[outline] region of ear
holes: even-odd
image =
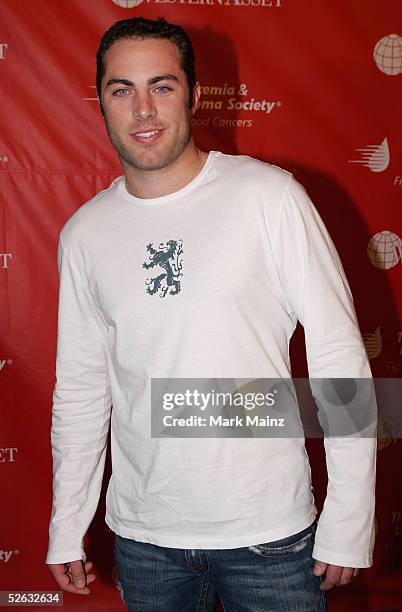
[[[201,90],[200,83],[197,81],[194,87],[193,92],[193,102],[192,106],[191,111],[192,116],[194,116],[198,107],[200,98],[201,96]]]

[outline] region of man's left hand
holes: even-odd
[[[314,575],[319,576],[326,574],[325,578],[320,587],[321,590],[327,590],[337,586],[345,585],[351,582],[352,578],[358,575],[360,569],[339,566],[325,563],[317,560],[314,567]]]

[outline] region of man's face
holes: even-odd
[[[122,160],[123,165],[140,170],[158,170],[175,162],[185,150],[191,138],[191,118],[194,113],[199,94],[199,85],[196,86],[193,107],[188,107],[189,92],[186,76],[180,65],[180,57],[177,47],[167,39],[126,39],[115,42],[105,55],[105,75],[102,81],[101,94],[106,126],[111,141]]]

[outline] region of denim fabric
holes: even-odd
[[[130,612],[213,612],[215,596],[218,592],[225,612],[326,612],[326,593],[319,588],[323,578],[313,576],[314,560],[312,554],[317,521],[299,533],[280,540],[237,549],[174,549],[136,541],[116,535],[115,546],[117,570],[122,589],[122,595]]]

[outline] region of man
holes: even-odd
[[[200,97],[191,43],[182,29],[164,21],[135,18],[115,23],[103,36],[97,56],[97,89],[107,131],[121,161],[125,175],[81,207],[62,228],[59,247],[60,291],[57,372],[53,411],[54,499],[47,562],[61,589],[87,595],[94,576],[81,544],[98,504],[110,418],[112,425],[112,476],[108,486],[106,522],[115,535],[116,563],[124,599],[132,612],[179,612],[205,610],[208,588],[218,591],[226,612],[269,610],[325,610],[325,590],[349,583],[361,568],[372,564],[374,500],[375,440],[348,438],[325,438],[329,483],[326,501],[317,526],[304,438],[157,438],[151,436],[151,378],[203,378],[290,379],[288,345],[298,319],[304,325],[310,378],[371,377],[349,289],[332,242],[303,188],[286,171],[247,157],[200,151],[191,136],[191,121]]]

